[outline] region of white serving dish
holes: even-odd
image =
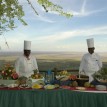
[[[107,87],[104,85],[96,85],[96,89],[99,90],[107,90]]]

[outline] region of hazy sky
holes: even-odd
[[[73,17],[68,19],[68,18],[61,16],[58,14],[54,12],[47,12],[49,13],[44,12],[43,8],[35,1],[37,0],[31,0],[32,2],[39,14],[39,16],[35,15],[34,11],[31,8],[26,1],[28,0],[20,0],[20,2],[23,6],[23,8],[25,11],[25,15],[24,19],[28,24],[28,26],[24,26],[17,22],[18,27],[14,30],[5,33],[4,35],[9,45],[9,50],[5,44],[4,37],[0,35],[0,45],[2,50],[18,51],[23,50],[23,42],[24,40],[28,40],[32,41],[32,51],[78,51],[80,52],[87,51],[87,48],[86,39],[90,38],[94,38],[95,42],[96,51],[104,52],[105,50],[107,53],[107,0],[50,0],[54,3],[58,4],[62,6],[64,11],[68,12],[73,13]]]

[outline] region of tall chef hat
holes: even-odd
[[[28,41],[24,40],[24,50],[31,50],[31,41]]]
[[[94,46],[94,39],[92,38],[88,39],[87,40],[87,44],[88,48],[93,48]]]

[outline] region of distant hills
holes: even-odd
[[[84,52],[32,52],[33,56],[34,55],[37,60],[38,65],[40,70],[46,70],[55,68],[55,67],[59,69],[68,69],[66,70],[74,69],[78,69],[80,64],[81,59],[83,55],[86,52],[82,53]],[[0,52],[0,67],[1,69],[3,65],[7,62],[14,64],[14,62],[19,56],[23,54],[23,52]],[[103,62],[104,67],[107,67],[107,53],[99,53]]]
[[[36,52],[32,51],[32,54],[38,59],[61,59],[59,60],[63,59],[67,60],[66,59],[68,60],[69,59],[72,60],[70,59],[74,60],[77,60],[78,61],[79,59],[80,61],[85,52],[56,52],[42,51],[38,51]],[[0,54],[0,59],[4,60],[3,59],[3,58],[7,57],[5,58],[11,57],[15,57],[15,58],[23,54],[23,52],[17,52],[19,51],[15,52],[11,52],[5,51],[6,52],[1,51]],[[107,52],[102,52],[98,53],[101,57],[104,62],[107,62]]]

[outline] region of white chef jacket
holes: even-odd
[[[16,72],[20,75],[18,76],[23,76],[28,77],[32,75],[30,74],[34,74],[34,71],[32,71],[38,69],[37,62],[35,58],[36,57],[30,56],[29,57],[29,61],[24,55],[20,57],[16,60],[15,65]]]
[[[89,81],[90,83],[93,79],[92,75],[96,72],[100,70],[102,67],[102,62],[99,55],[97,53],[93,53],[93,54],[88,53],[86,54],[82,57],[82,59],[80,65],[79,71],[80,75],[83,71],[85,75],[89,76]]]

